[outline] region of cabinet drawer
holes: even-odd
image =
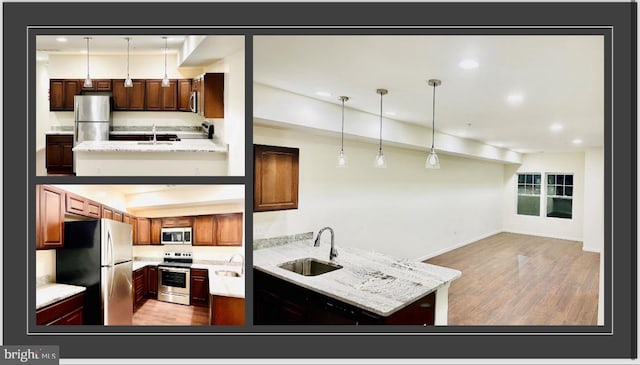
[[[206,269],[202,269],[192,268],[191,271],[191,275],[192,277],[199,276],[204,277],[208,277],[208,270]]]
[[[83,318],[83,311],[84,307],[80,307],[75,310],[52,322],[47,325],[81,325],[84,323]]]
[[[82,310],[84,302],[84,294],[81,293],[41,309],[36,312],[36,324],[41,325],[48,325],[61,320],[63,316],[69,315],[73,312],[79,309]]]

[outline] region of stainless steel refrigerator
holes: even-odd
[[[56,251],[56,282],[61,283],[86,286],[84,310],[84,323],[98,325],[131,325],[133,313],[132,286],[132,225],[107,219],[64,222],[64,247]]]
[[[107,94],[96,94],[94,95],[76,95],[74,98],[74,117],[75,121],[74,130],[73,147],[84,141],[96,141],[109,140],[109,133],[112,121],[111,108],[111,96]],[[74,173],[76,163],[74,154]]]

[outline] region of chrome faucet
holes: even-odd
[[[153,143],[155,146],[156,142],[156,126],[154,123],[152,126],[153,139]]]
[[[332,228],[330,227],[325,227],[320,230],[319,231],[314,243],[314,247],[319,247],[320,243],[320,239],[321,235],[325,230],[329,230],[331,234],[331,246],[329,256],[329,260],[332,261],[336,256],[337,258],[338,254],[337,250],[334,246],[334,232]]]
[[[244,256],[241,254],[235,254],[231,256],[228,262],[230,263],[232,262],[234,258],[239,257],[241,260],[241,275],[244,275]]]

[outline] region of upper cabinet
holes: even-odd
[[[199,93],[198,108],[198,113],[205,118],[224,118],[224,73],[207,73],[193,81],[198,87],[197,92]]]
[[[112,79],[113,99],[113,107],[114,111],[140,111],[145,110],[145,88],[146,84],[145,80],[136,79],[132,80],[133,84],[132,88],[124,88],[124,79]]]
[[[83,80],[79,81],[81,86],[81,90],[84,91],[111,91],[112,89],[112,80],[110,79],[93,79],[92,82],[92,86],[90,87],[86,87],[85,88]]]
[[[231,214],[222,214],[216,215],[217,225],[216,245],[221,246],[242,246],[243,222],[243,213],[233,213]]]
[[[79,95],[82,87],[82,83],[80,80],[72,79],[50,79],[49,96],[50,111],[74,111],[74,96]]]
[[[156,79],[158,80],[146,80],[146,110],[157,111],[174,111],[178,110],[177,105],[177,80],[169,80],[169,87],[162,87],[161,84],[162,80]]]
[[[177,100],[178,104],[177,107],[179,111],[183,111],[190,112],[192,109],[193,103],[196,101],[192,99],[192,81],[189,79],[181,79],[177,81],[177,92],[178,96]]]
[[[254,212],[273,211],[278,210],[297,209],[298,205],[298,173],[299,149],[295,148],[261,145],[254,145]]]
[[[70,214],[74,214],[84,216],[90,218],[102,218],[102,207],[100,203],[91,200],[76,194],[71,193],[67,191],[66,198],[65,211]]]
[[[65,191],[50,186],[42,185],[38,185],[36,192],[36,249],[50,249],[63,247],[63,228],[65,200]]]

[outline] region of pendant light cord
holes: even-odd
[[[90,38],[88,37],[86,38],[87,44],[87,79],[91,78],[89,76],[89,53],[90,55],[89,46],[89,42]]]
[[[341,152],[345,151],[344,150],[344,116],[345,98],[343,97],[341,97],[342,103],[342,118],[341,137]]]
[[[130,38],[127,38],[127,79],[131,78],[130,77],[130,71],[129,67],[130,59]]]
[[[166,80],[167,76],[167,38],[165,36],[165,44],[164,61],[165,75],[164,75]]]
[[[380,101],[380,131],[379,148],[379,152],[383,151],[382,150],[382,116],[383,94],[381,91],[380,96],[381,96]]]
[[[432,113],[432,151],[434,148],[435,128],[435,100],[436,86],[434,82],[433,89],[433,94]]]

